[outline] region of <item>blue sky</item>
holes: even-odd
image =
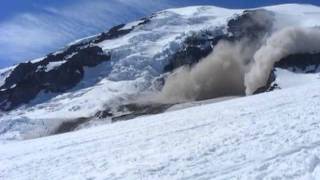
[[[0,13],[0,68],[46,55],[46,54],[62,47],[67,43],[82,37],[98,33],[107,29],[114,25],[130,21],[147,15],[159,10],[172,7],[176,7],[192,5],[214,5],[229,8],[249,8],[268,5],[286,3],[300,3],[320,5],[320,0],[297,0],[293,1],[283,0],[27,0],[1,0]]]

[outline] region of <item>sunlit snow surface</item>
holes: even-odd
[[[27,179],[161,179],[228,179],[241,179],[245,180],[258,179],[288,179],[315,180],[320,178],[320,110],[320,83],[310,83],[306,85],[249,97],[235,99],[214,104],[204,105],[182,110],[137,119],[65,134],[26,141],[1,143],[0,148],[0,179],[20,180]]]

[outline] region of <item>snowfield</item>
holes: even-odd
[[[248,97],[235,99],[218,103],[199,106],[152,116],[143,117],[132,120],[54,136],[31,140],[11,142],[3,142],[0,146],[0,179],[20,180],[25,179],[150,179],[223,179],[227,180],[236,179],[287,179],[316,180],[320,178],[320,110],[320,83],[315,82],[301,86]]]

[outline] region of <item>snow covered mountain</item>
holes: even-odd
[[[315,180],[320,178],[320,110],[320,6],[288,4],[247,10],[232,10],[209,6],[197,6],[165,10],[134,22],[113,27],[108,31],[70,43],[65,48],[38,59],[0,70],[0,179],[183,179],[306,179]]]
[[[26,139],[44,136],[73,130],[94,125],[129,119],[142,115],[151,114],[162,112],[176,104],[222,97],[248,95],[305,84],[308,80],[313,82],[318,80],[320,53],[320,8],[315,6],[290,4],[247,10],[232,10],[209,6],[199,6],[165,10],[134,22],[113,27],[108,31],[70,43],[65,48],[41,58],[2,70],[0,74],[0,139]]]

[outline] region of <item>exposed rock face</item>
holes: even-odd
[[[169,59],[170,63],[166,66],[165,67],[165,72],[169,72],[174,70],[175,69],[185,65],[190,65],[190,66],[197,63],[198,62],[203,58],[209,55],[213,50],[213,48],[218,42],[220,40],[224,37],[221,29],[218,29],[218,30],[214,32],[206,31],[198,33],[194,33],[193,35],[186,39],[182,48]]]
[[[314,54],[308,53],[303,53],[301,54],[296,54],[290,55],[282,59],[281,60],[274,64],[274,68],[279,68],[286,69],[293,72],[302,73],[315,73],[320,72],[320,53],[312,53]],[[260,88],[253,93],[257,94],[274,90],[275,89],[279,88],[277,84],[273,83],[277,78],[273,70],[270,74],[266,85]]]
[[[257,10],[247,10],[243,12],[244,13],[240,15],[235,18],[230,20],[228,23],[228,27],[227,31],[232,35],[228,37],[226,39],[235,40],[243,38],[256,39],[266,34],[267,33],[272,29],[274,20],[274,14],[271,12],[263,9],[259,9]]]
[[[273,84],[273,83],[276,79],[276,74],[275,76],[274,69],[270,74],[270,75],[265,86],[259,88],[252,94],[258,94],[266,92],[272,91],[277,88],[277,84]]]
[[[190,37],[185,40],[184,44],[181,49],[174,56],[169,59],[169,64],[165,67],[165,71],[168,72],[185,65],[192,65],[198,62],[203,58],[207,56],[212,52],[215,45],[221,40],[233,41],[242,39],[243,38],[247,38],[253,40],[255,40],[262,36],[266,35],[271,29],[273,25],[274,16],[272,12],[265,10],[248,10],[243,12],[243,14],[239,15],[228,22],[226,32],[222,28],[218,28],[212,32],[213,31],[204,31],[199,33],[195,33]]]
[[[7,111],[28,102],[37,96],[40,91],[51,92],[63,92],[71,88],[72,88],[80,82],[84,75],[84,67],[93,67],[101,63],[110,59],[110,55],[103,52],[102,49],[96,46],[78,47],[71,46],[69,49],[61,53],[55,54],[51,54],[39,62],[35,62],[21,63],[14,69],[6,80],[4,85],[0,89],[0,110]],[[57,67],[50,67],[55,65]]]
[[[312,73],[319,72],[320,70],[320,53],[315,53],[313,54],[299,54],[291,55],[285,58],[284,58],[275,64],[275,67],[277,67],[290,70],[290,71],[297,72]]]

